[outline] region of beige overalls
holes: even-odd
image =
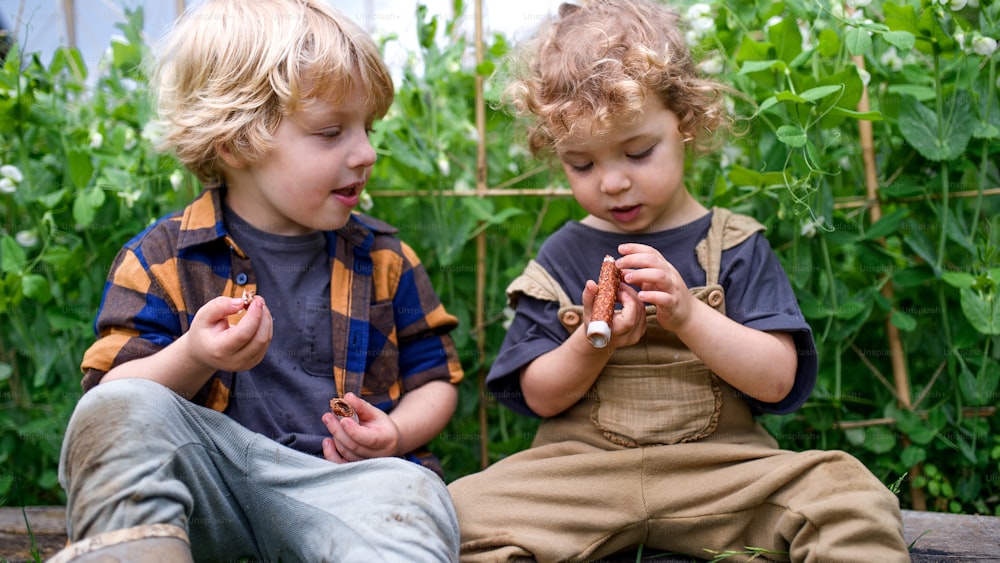
[[[777,560],[808,561],[908,561],[897,498],[856,459],[841,451],[792,452],[778,449],[776,441],[754,420],[748,406],[735,389],[711,372],[676,336],[657,325],[654,308],[647,307],[647,333],[639,344],[616,350],[589,393],[566,412],[542,421],[531,448],[503,459],[482,472],[457,480],[449,486],[460,521],[463,561],[505,561],[518,557],[534,557],[538,562],[589,561],[643,544],[646,553],[669,551],[710,559],[714,552],[758,547],[780,552],[767,556]],[[718,283],[721,253],[763,228],[753,219],[716,208],[708,236],[695,249],[706,274],[706,285],[690,291],[725,315],[723,288]],[[583,310],[534,262],[507,290],[514,302],[519,294],[560,302],[559,318],[569,332],[580,328]]]

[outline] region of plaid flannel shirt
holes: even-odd
[[[405,392],[435,379],[459,383],[464,374],[452,339],[447,333],[457,325],[457,319],[446,312],[430,283],[429,277],[412,249],[395,236],[396,229],[380,221],[355,213],[343,228],[326,233],[331,277],[330,311],[332,316],[334,376],[339,397],[353,391],[386,412],[392,409]],[[257,287],[249,258],[224,230],[221,189],[208,189],[182,211],[160,219],[126,244],[112,264],[95,324],[96,342],[86,351],[82,363],[84,392],[96,386],[107,371],[119,364],[156,353],[187,331],[197,309],[217,296],[237,297]],[[226,410],[234,374],[218,371],[192,399],[196,403],[220,411]]]

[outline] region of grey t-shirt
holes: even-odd
[[[780,403],[764,403],[746,397],[754,413],[785,413],[793,411],[804,403],[815,385],[817,366],[816,352],[811,330],[801,313],[786,274],[765,237],[758,232],[744,242],[722,253],[719,280],[724,289],[727,316],[742,324],[763,331],[784,331],[792,334],[799,354],[797,374],[792,391]],[[567,223],[544,242],[535,259],[559,284],[573,302],[579,304],[587,279],[597,280],[603,257],[608,254],[618,257],[617,246],[628,241],[655,247],[678,271],[689,288],[703,286],[707,275],[697,261],[694,248],[708,233],[712,217],[710,213],[686,225],[655,233],[626,235],[597,230],[577,222]],[[558,320],[559,304],[523,296],[518,302],[515,316],[487,377],[488,390],[502,403],[521,414],[534,415],[524,401],[519,379],[520,369],[536,358],[558,347],[569,335]]]
[[[330,307],[330,269],[324,233],[318,232],[301,236],[280,236],[257,230],[241,219],[227,207],[225,211],[226,228],[239,247],[250,257],[258,292],[265,299],[273,318],[273,337],[264,360],[251,370],[235,374],[226,413],[246,427],[300,451],[316,455],[322,455],[322,439],[330,436],[320,418],[328,409],[329,400],[336,395],[332,355],[332,331]]]

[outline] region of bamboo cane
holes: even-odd
[[[881,208],[877,194],[878,178],[875,154],[873,128],[871,122],[866,120],[858,120],[858,127],[864,165],[866,189],[866,194],[870,207],[871,222],[875,224],[881,217]],[[895,386],[895,394],[900,407],[912,411],[911,393],[904,353],[897,327],[892,323],[890,314],[885,323]],[[910,490],[914,510],[926,510],[926,499],[922,489],[916,485],[917,479],[921,472],[921,464],[911,467]],[[869,88],[865,84],[856,110],[864,114],[870,110]],[[881,293],[890,304],[893,300],[894,292],[892,280],[890,279],[882,286]],[[865,69],[864,57],[859,55],[852,58],[860,71]],[[904,444],[909,444],[908,438],[904,435],[903,440]],[[879,239],[879,243],[885,244],[884,239]]]
[[[485,381],[487,373],[485,358],[487,332],[484,325],[486,273],[486,229],[480,228],[476,238],[476,299],[475,326],[480,328],[476,333],[477,348],[479,363],[478,381],[480,444],[481,467],[485,469],[489,464],[488,445],[487,397]],[[476,192],[478,198],[485,198],[487,190],[486,125],[485,104],[482,75],[477,72],[475,76],[475,114],[477,133]],[[475,0],[475,53],[478,69],[484,60],[483,29],[483,11],[482,0]]]

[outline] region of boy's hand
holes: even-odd
[[[625,283],[640,287],[637,298],[656,307],[658,322],[663,328],[677,332],[690,318],[694,309],[694,299],[679,272],[654,248],[646,245],[634,243],[626,243],[619,246],[618,250],[622,257],[616,262],[622,270]]]
[[[609,344],[609,349],[614,349],[629,346],[638,342],[645,333],[646,329],[646,320],[645,309],[635,289],[623,283],[619,285],[617,301],[622,303],[622,308],[615,310],[611,324],[611,340]],[[584,308],[584,317],[582,326],[586,327],[592,316],[593,303],[598,290],[598,284],[592,280],[587,280],[582,296],[582,301]]]
[[[400,438],[399,429],[386,413],[351,393],[347,393],[344,398],[356,411],[359,421],[355,422],[352,418],[343,418],[339,420],[331,413],[325,413],[322,419],[332,437],[323,440],[323,454],[325,459],[338,463],[344,463],[380,457],[388,457],[397,455]]]
[[[271,341],[273,328],[271,315],[263,298],[256,295],[237,325],[230,325],[228,317],[240,311],[243,307],[243,300],[238,298],[218,297],[208,302],[196,312],[189,330],[188,340],[191,353],[194,359],[216,370],[227,371],[245,371],[257,365],[263,358]]]

